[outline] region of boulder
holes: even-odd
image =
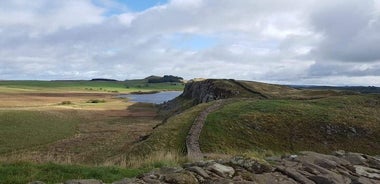
[[[178,173],[173,173],[164,175],[164,181],[168,183],[175,184],[197,184],[198,182],[196,178],[191,172],[187,171],[183,171]]]
[[[228,164],[234,167],[237,166],[245,169],[254,173],[259,174],[266,172],[270,172],[272,169],[272,168],[269,164],[265,164],[259,161],[254,159],[238,156],[236,157],[231,158]]]
[[[360,175],[361,176],[367,177],[367,178],[380,180],[380,170],[375,169],[363,166],[357,165],[353,166],[355,167],[356,173]],[[380,181],[379,182],[380,184]]]
[[[218,163],[215,163],[213,164],[209,166],[208,165],[208,170],[212,171],[213,172],[214,172],[220,176],[225,177],[232,177],[234,175],[235,171],[232,167],[223,165]]]
[[[200,176],[207,179],[207,178],[211,178],[210,177],[206,172],[205,170],[197,166],[192,166],[194,167],[190,167],[186,169],[188,170],[195,173]]]

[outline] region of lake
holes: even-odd
[[[165,92],[161,92],[152,94],[133,94],[119,95],[118,97],[124,98],[128,98],[130,102],[140,102],[147,103],[160,104],[173,99],[183,93],[181,92],[183,91],[163,91]]]

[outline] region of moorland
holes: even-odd
[[[237,154],[267,162],[267,158],[287,154],[296,154],[304,150],[327,153],[338,150],[343,150],[371,155],[380,155],[380,94],[365,94],[355,91],[332,89],[298,89],[286,86],[247,81],[220,79],[213,79],[190,81],[185,84],[178,82],[159,82],[149,83],[147,78],[143,80],[112,81],[0,81],[0,183],[24,183],[39,180],[49,183],[61,182],[68,179],[92,178],[110,182],[127,177],[133,177],[156,168],[166,166],[175,166],[194,160],[227,158]],[[184,90],[182,95],[169,102],[159,105],[132,102],[116,97],[121,93],[162,91],[165,90]],[[194,125],[198,122],[204,127],[194,133],[195,141],[199,146],[201,159],[189,156],[190,149],[187,143]]]

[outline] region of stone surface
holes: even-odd
[[[341,151],[335,152],[331,155],[322,154],[313,152],[306,151],[301,152],[297,155],[289,155],[270,159],[272,164],[270,165],[251,158],[241,157],[234,157],[230,159],[218,160],[206,160],[184,164],[184,168],[178,167],[166,167],[160,168],[131,179],[125,179],[112,183],[115,184],[166,184],[170,183],[177,184],[194,184],[198,183],[211,184],[281,184],[380,184],[380,169],[377,168],[380,164],[380,159],[376,157],[357,153],[352,153]],[[98,184],[103,182],[96,180],[71,180],[64,183],[67,184]],[[43,184],[35,182],[29,184]]]
[[[367,178],[380,180],[380,170],[375,169],[363,166],[357,165],[353,166],[355,167],[356,173],[360,175],[361,176],[367,177]],[[380,181],[379,182],[380,184]]]
[[[185,171],[178,173],[174,173],[168,174],[164,176],[164,181],[173,184],[197,184],[198,182],[196,178],[192,173],[187,171]]]
[[[214,172],[220,176],[225,177],[231,177],[233,176],[235,172],[233,168],[232,167],[223,165],[218,163],[215,163],[211,165],[207,168],[210,170]]]
[[[210,177],[206,172],[205,170],[197,166],[193,166],[193,167],[188,168],[188,170],[193,172],[197,174],[202,177],[208,179],[206,178],[210,178]]]

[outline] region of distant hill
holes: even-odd
[[[118,81],[114,79],[100,78],[93,78],[95,79],[91,79],[91,81]]]
[[[148,83],[158,83],[173,82],[177,82],[179,83],[183,81],[183,78],[181,77],[170,75],[164,75],[163,77],[157,76],[150,76],[144,79],[147,79]]]
[[[315,86],[297,85],[291,85],[289,86],[294,88],[301,89],[311,89],[328,90],[334,90],[349,91],[353,91],[363,93],[380,93],[380,87],[370,86]]]

